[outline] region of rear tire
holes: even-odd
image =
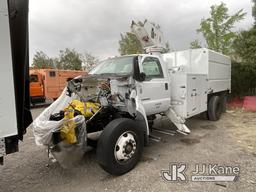
[[[223,105],[222,107],[223,103],[222,100],[220,96],[215,95],[211,97],[208,104],[208,114],[209,120],[214,121],[216,121],[220,119],[222,111],[223,111]]]
[[[201,118],[205,120],[209,120],[208,111],[204,111],[206,112],[202,112],[200,115]]]
[[[99,139],[97,146],[97,159],[100,166],[107,172],[113,175],[121,175],[128,172],[135,167],[138,162],[139,161],[143,151],[143,147],[144,141],[143,131],[133,120],[124,118],[119,118],[110,122],[104,129]]]
[[[227,96],[225,93],[222,97],[222,112],[225,113],[227,108]]]

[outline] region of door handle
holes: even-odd
[[[165,83],[165,90],[168,90],[168,83]]]
[[[141,101],[144,101],[152,99],[150,98],[145,98],[141,99]]]

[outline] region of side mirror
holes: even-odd
[[[73,81],[72,80],[68,81],[67,89],[68,95],[69,96],[73,95],[71,94],[75,92],[76,92],[76,87]]]
[[[145,81],[146,77],[146,74],[143,72],[141,72],[139,76],[140,81]]]

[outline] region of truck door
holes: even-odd
[[[144,81],[138,83],[138,93],[144,107],[147,115],[155,114],[158,113],[166,111],[169,108],[170,104],[170,92],[169,88],[170,88],[168,79],[165,71],[164,71],[158,58],[153,56],[147,56],[143,58],[142,59],[139,65],[140,71],[141,72],[145,73],[146,77]]]
[[[44,95],[43,89],[43,85],[42,81],[41,76],[38,75],[40,74],[31,74],[30,77],[30,97],[43,97]]]

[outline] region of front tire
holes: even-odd
[[[104,129],[102,133],[98,142],[97,149],[97,159],[100,166],[107,172],[113,175],[121,175],[128,172],[135,167],[138,162],[139,161],[143,151],[143,144],[144,142],[143,131],[133,120],[124,118],[119,118],[110,122]]]

